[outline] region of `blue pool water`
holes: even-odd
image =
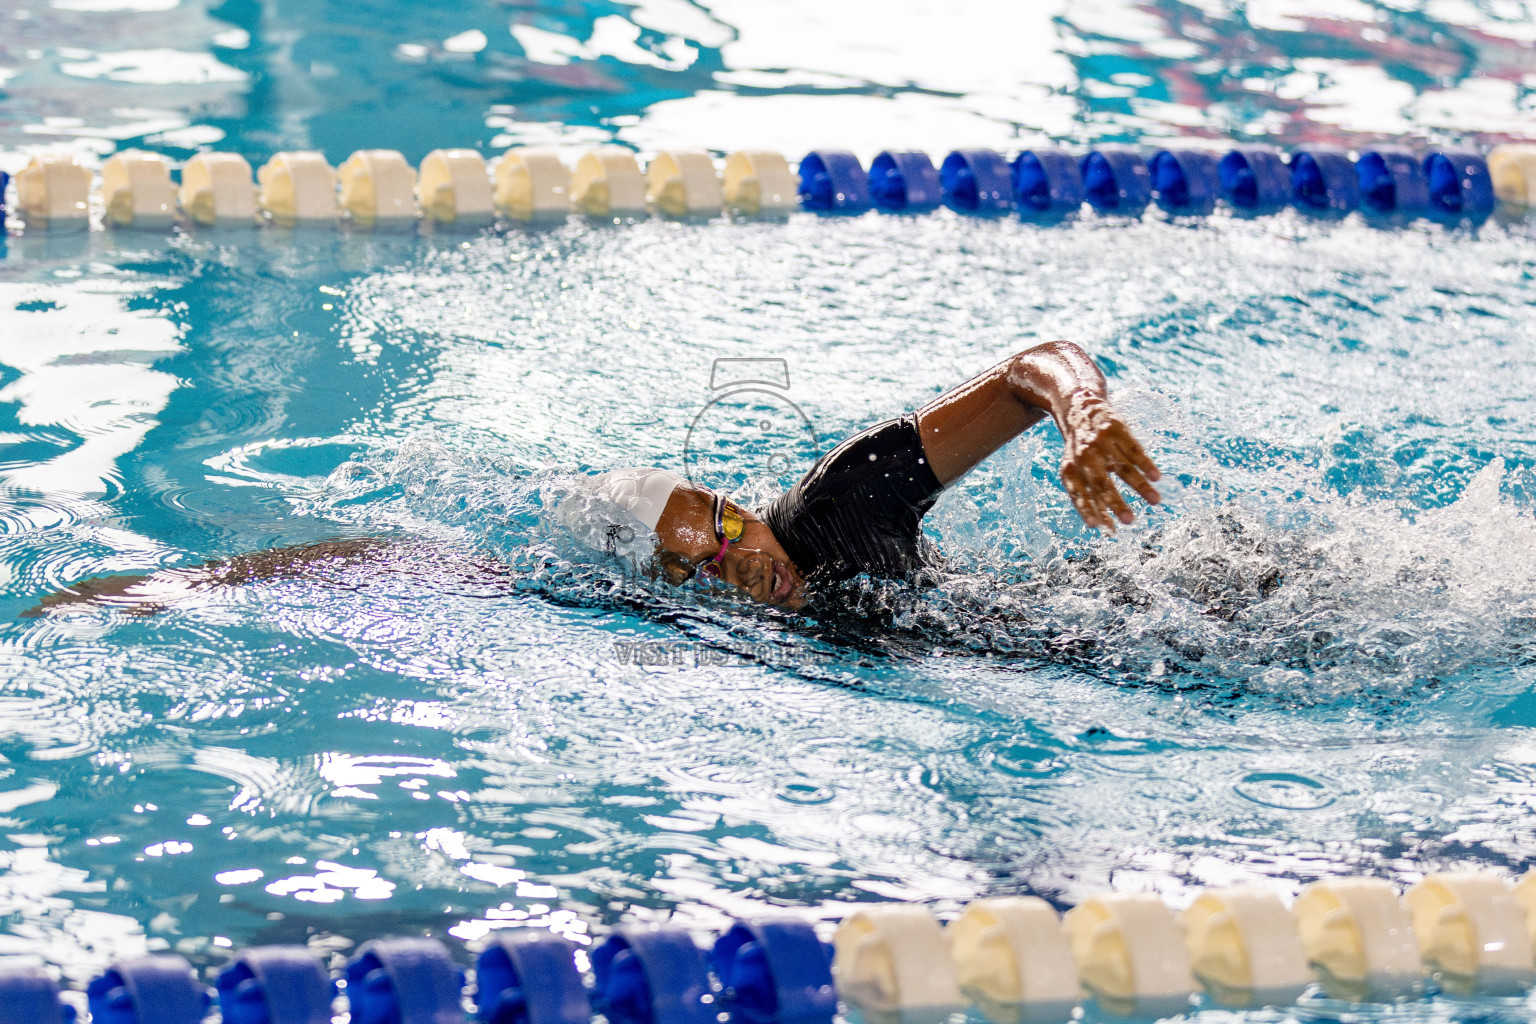
[[[853,900],[920,899],[947,913],[974,896],[1035,892],[1064,905],[1112,885],[1187,900],[1198,885],[1260,879],[1287,893],[1318,877],[1363,872],[1405,883],[1432,869],[1473,864],[1523,872],[1536,844],[1536,263],[1529,223],[1491,223],[1476,233],[1218,217],[1202,224],[1090,220],[1051,231],[942,213],[929,217],[561,226],[468,233],[11,234],[0,267],[0,953],[39,953],[76,981],[143,949],[174,949],[207,966],[252,943],[299,941],[338,952],[373,935],[427,930],[469,944],[495,928],[532,922],[578,938],[622,920],[672,918],[699,929],[768,905],[832,920]],[[260,159],[281,146],[318,145],[334,162],[359,145],[503,147],[513,141],[811,145],[859,132],[936,148],[1042,130],[1064,141],[1266,130],[1288,140],[1396,131],[1443,139],[1457,102],[1484,95],[1472,141],[1491,141],[1528,118],[1525,7],[1434,9],[1105,5],[1014,17],[1018,44],[966,63],[944,49],[946,14],[916,6],[860,49],[837,14],[784,10],[825,30],[797,35],[747,7],[370,4],[365,33],[344,4],[58,0],[0,12],[0,157],[14,164],[43,139],[105,151],[133,142],[182,156],[206,142]],[[1167,505],[1111,540],[1084,532],[1053,478],[1060,440],[1037,428],[946,495],[927,521],[952,570],[931,589],[861,583],[795,618],[711,592],[660,589],[574,544],[555,519],[576,474],[632,463],[680,468],[718,358],[782,359],[814,441],[780,401],[721,421],[748,454],[727,482],[757,498],[836,438],[924,401],[1011,351],[1059,337],[1086,345],[1166,473]],[[175,568],[312,540],[390,537],[371,557],[264,581],[188,588]],[[151,598],[31,613],[45,595],[87,577],[161,571]],[[1232,47],[1254,55],[1242,78],[1200,68]]]

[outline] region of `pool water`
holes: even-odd
[[[1111,886],[1187,901],[1197,886],[1257,879],[1287,894],[1320,876],[1367,873],[1407,884],[1429,870],[1468,865],[1523,872],[1536,844],[1536,263],[1528,222],[1491,223],[1476,233],[1217,217],[1202,223],[1089,219],[1057,230],[942,213],[927,217],[556,225],[471,232],[12,233],[0,269],[0,604],[0,953],[37,953],[78,981],[120,956],[172,948],[209,967],[249,944],[301,941],[332,951],[380,934],[426,931],[468,944],[496,928],[533,924],[581,938],[623,920],[673,919],[702,930],[769,906],[831,921],[858,900],[919,899],[946,913],[974,897],[1035,892],[1063,906]],[[926,523],[949,565],[929,586],[854,581],[792,617],[716,591],[663,588],[572,539],[559,514],[583,474],[632,463],[682,470],[687,446],[746,453],[709,469],[746,500],[765,498],[840,437],[921,403],[1013,351],[1060,337],[1086,346],[1165,473],[1166,504],[1112,539],[1082,529],[1054,478],[1060,438],[1037,427],[945,495]],[[176,10],[184,31],[240,15],[250,69],[226,83],[228,149],[322,139],[334,161],[354,142],[321,113],[345,88],[288,96],[291,63],[329,57],[354,87],[344,46],[283,4]],[[364,556],[222,587],[193,587],[178,569],[246,553],[340,538],[384,538]],[[788,384],[712,407],[717,359],[782,360]],[[157,572],[149,596],[38,608],[42,598],[85,578]],[[105,12],[61,0],[34,20],[124,26],[169,15],[170,0]],[[638,110],[665,106],[663,87],[700,94],[662,66],[633,64],[623,93]],[[915,116],[914,135],[978,121],[991,101],[978,85],[972,100]],[[382,6],[374,46],[417,45],[415,8]],[[901,105],[875,86],[810,100]],[[455,105],[522,84],[471,82],[462,97],[431,77]],[[410,145],[471,142],[429,121]],[[563,67],[615,74],[612,57],[571,55]],[[25,75],[0,110],[28,118]],[[729,102],[808,97],[791,84]]]

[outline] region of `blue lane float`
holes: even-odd
[[[346,974],[352,1024],[464,1024],[466,1018],[459,1000],[466,981],[441,942],[427,938],[389,938],[367,942],[347,965]]]
[[[1145,160],[1132,148],[1106,146],[1092,151],[1082,158],[1080,165],[1087,203],[1100,213],[1138,217],[1151,201],[1151,176]]]
[[[1014,205],[1010,166],[999,153],[984,149],[964,149],[954,151],[947,155],[940,168],[940,180],[945,203],[958,212],[972,215],[995,216],[1009,213]]]
[[[189,963],[182,956],[160,955],[118,963],[90,983],[86,991],[92,1024],[199,1024],[206,1016],[212,1004],[211,992],[196,977]]]
[[[705,955],[686,932],[675,928],[627,928],[612,935],[593,951],[591,961],[596,984],[597,1008],[614,1024],[718,1024],[717,1002],[709,976]]]
[[[1263,146],[1238,146],[1224,155],[1218,163],[1218,177],[1222,198],[1236,211],[1245,215],[1268,215],[1279,211],[1291,203],[1292,187],[1290,171],[1279,151]]]
[[[799,198],[804,209],[822,213],[859,214],[871,209],[868,177],[856,156],[850,152],[841,150],[818,150],[806,155],[799,164]]]
[[[831,956],[807,922],[792,920],[738,922],[716,941],[710,954],[713,966],[723,985],[726,1004],[734,1018],[749,1024],[828,1024],[838,1008],[831,968]]]
[[[0,965],[0,1024],[73,1024],[76,1018],[75,1008],[61,1001],[58,986],[50,975],[40,967]]]
[[[1411,150],[1399,147],[1380,147],[1363,151],[1356,165],[1362,212],[1369,216],[1410,220],[1427,212],[1429,203],[1428,185],[1420,161]]]
[[[476,968],[478,1018],[486,1024],[590,1024],[591,1003],[575,963],[575,946],[559,936],[542,930],[523,930],[493,933],[490,946],[479,956]]]
[[[868,177],[871,202],[883,213],[913,214],[930,212],[941,205],[943,197],[939,173],[925,152],[912,150],[886,150],[877,155],[871,164]]]
[[[219,974],[216,985],[223,1024],[329,1024],[332,1017],[332,1001],[337,993],[324,966],[306,947],[257,947],[242,953]]]
[[[1424,157],[1423,170],[1427,182],[1430,215],[1442,221],[1455,222],[1466,219],[1478,224],[1492,214],[1497,200],[1486,160],[1476,152],[1458,149],[1433,149]]]
[[[1220,189],[1217,160],[1213,154],[1201,150],[1165,149],[1155,153],[1148,164],[1153,195],[1160,209],[1174,216],[1208,216],[1214,209]]]
[[[1299,148],[1293,153],[1290,165],[1292,184],[1292,200],[1297,209],[1311,216],[1323,219],[1340,219],[1357,208],[1360,201],[1359,177],[1349,155],[1340,148],[1328,146],[1307,146]]]
[[[1078,159],[1063,151],[1052,149],[1022,151],[1010,165],[1016,208],[1021,219],[1038,223],[1058,223],[1076,215],[1085,200],[1084,186]]]

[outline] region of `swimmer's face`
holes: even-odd
[[[768,526],[747,511],[731,505],[745,523],[741,539],[729,544],[719,566],[719,578],[761,603],[796,611],[805,605],[804,580]],[[714,493],[685,486],[675,488],[655,529],[660,542],[655,561],[659,576],[677,584],[701,572],[721,549],[714,527]]]

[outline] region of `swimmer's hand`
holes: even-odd
[[[1101,394],[1085,389],[1071,392],[1063,410],[1055,415],[1065,446],[1060,477],[1074,506],[1087,525],[1115,532],[1117,522],[1129,525],[1136,518],[1112,477],[1118,476],[1151,504],[1160,504],[1160,494],[1151,484],[1160,478],[1161,473],[1110,403]]]

